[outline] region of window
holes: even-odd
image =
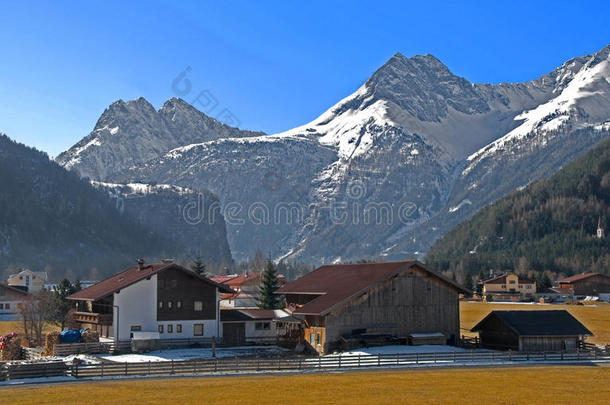
[[[501,287],[502,288],[506,289],[504,288],[506,288],[506,284],[502,284]]]
[[[176,288],[178,284],[177,280],[176,279],[172,279],[171,281],[170,279],[170,284],[171,288]]]
[[[204,332],[204,325],[202,324],[194,324],[193,327],[193,335],[196,336],[203,336]]]
[[[177,324],[176,327],[176,333],[182,333],[182,326],[181,324]]]
[[[322,334],[318,333],[316,335],[316,344],[319,345],[320,345],[321,341],[321,335]]]
[[[0,303],[0,310],[3,309],[4,309],[4,304]]]
[[[163,308],[163,301],[159,301],[158,304],[158,308],[161,309]]]
[[[10,309],[10,303],[6,303],[5,305],[5,309],[8,310]]]
[[[194,301],[194,311],[195,311],[199,312],[203,310],[203,302],[201,301]]]
[[[526,289],[531,289],[532,287],[529,283],[527,286],[526,284]]]
[[[168,324],[167,327],[167,333],[173,333],[173,326],[172,324]]]
[[[167,304],[167,308],[170,309],[172,308],[172,301],[168,301]]]
[[[182,307],[182,301],[176,301],[176,307],[177,309],[181,309]]]
[[[514,280],[509,280],[509,284],[514,284],[517,282]]]
[[[315,335],[314,333],[310,333],[310,344],[312,344],[312,346],[315,342]]]
[[[256,322],[255,325],[255,330],[270,330],[270,322]]]
[[[133,325],[130,327],[130,331],[141,331],[142,329],[141,325]]]
[[[158,325],[158,331],[159,333],[163,333],[163,325]]]

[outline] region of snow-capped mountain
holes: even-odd
[[[595,54],[574,59],[550,73],[530,82],[511,84],[473,84],[453,74],[437,59],[430,55],[407,57],[397,53],[367,80],[356,92],[338,103],[309,124],[276,135],[208,140],[182,145],[145,162],[123,162],[117,167],[100,168],[112,181],[129,182],[136,180],[161,182],[196,188],[208,188],[219,196],[227,222],[229,242],[236,258],[241,258],[260,248],[276,257],[301,258],[317,262],[325,262],[373,257],[399,258],[425,251],[435,239],[488,202],[503,195],[511,189],[551,173],[592,146],[608,133],[604,126],[610,119],[608,56],[610,46]],[[79,169],[84,164],[77,161],[70,166]],[[91,160],[102,156],[93,153]]]
[[[181,99],[173,98],[167,101],[158,111],[143,97],[135,100],[126,102],[119,100],[110,105],[103,113],[90,134],[68,150],[57,157],[56,161],[67,169],[75,169],[84,177],[101,180],[109,178],[112,174],[132,166],[155,158],[176,147],[198,142],[208,141],[221,138],[264,135],[260,132],[244,131],[223,124],[205,115]]]

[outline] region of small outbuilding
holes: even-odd
[[[585,336],[593,334],[587,328],[568,312],[564,310],[516,310],[514,311],[493,311],[472,328],[472,332],[479,332],[481,345],[486,348],[500,350],[514,350],[530,352],[551,351],[575,351]]]

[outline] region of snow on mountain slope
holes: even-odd
[[[432,242],[460,220],[470,215],[483,205],[532,180],[548,175],[589,148],[606,135],[603,125],[610,121],[608,107],[608,47],[595,54],[572,59],[553,72],[527,83],[473,84],[455,75],[432,55],[406,57],[396,54],[351,95],[345,98],[310,123],[276,135],[202,139],[175,145],[147,161],[121,161],[118,167],[103,167],[109,181],[128,182],[159,182],[194,188],[204,187],[217,194],[226,217],[229,241],[235,257],[240,260],[260,248],[276,257],[323,262],[359,259],[363,257],[403,258],[415,252],[425,252]]]

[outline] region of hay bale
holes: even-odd
[[[43,353],[43,355],[47,356],[51,356],[54,355],[54,345],[60,343],[60,332],[56,331],[55,331],[47,333],[45,339],[45,349]]]
[[[99,333],[94,330],[88,329],[81,334],[82,338],[82,341],[85,343],[95,342],[99,342]]]

